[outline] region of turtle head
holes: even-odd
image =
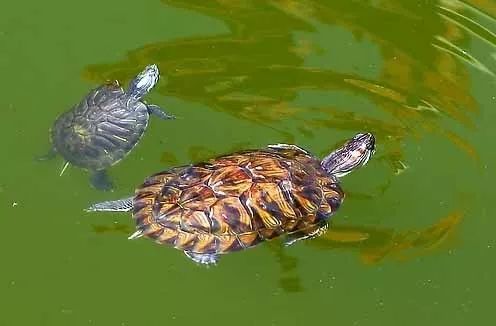
[[[129,85],[127,92],[128,95],[138,100],[139,100],[151,90],[155,86],[159,79],[159,72],[158,67],[154,64],[149,65],[132,80]]]
[[[322,160],[321,165],[328,173],[340,177],[346,175],[355,169],[366,164],[375,151],[375,137],[370,133],[359,133],[349,140],[341,147],[331,153]]]

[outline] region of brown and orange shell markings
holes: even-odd
[[[223,253],[251,247],[263,241],[310,227],[329,217],[337,210],[343,199],[344,195],[337,180],[321,169],[319,160],[300,148],[288,146],[238,152],[193,165],[180,167],[158,173],[150,177],[135,192],[133,217],[138,228],[146,236],[161,244],[167,244],[178,249],[200,253]]]

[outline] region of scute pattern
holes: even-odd
[[[263,241],[311,227],[332,215],[342,201],[343,194],[337,179],[330,177],[321,169],[319,161],[305,151],[295,146],[279,146],[262,150],[244,151],[215,158],[205,162],[164,171],[148,178],[143,185],[136,190],[133,215],[138,228],[145,235],[162,244],[171,245],[178,249],[198,253],[222,253],[239,250],[254,246]]]
[[[56,149],[60,154],[74,165],[93,170],[100,170],[115,164],[127,155],[138,142],[147,127],[149,116],[146,106],[140,102],[129,103],[124,91],[117,82],[105,84],[91,91],[79,104],[58,117],[51,131],[51,139]]]

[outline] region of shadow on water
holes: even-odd
[[[470,18],[480,14],[470,4],[491,12],[490,2],[472,0],[465,3],[454,1],[394,1],[376,1],[376,5],[360,2],[336,1],[329,5],[310,0],[301,2],[288,0],[270,1],[164,1],[165,4],[195,11],[217,18],[228,26],[229,32],[223,35],[188,38],[149,44],[129,51],[121,62],[89,65],[82,74],[85,79],[95,82],[114,79],[123,80],[134,75],[139,67],[156,62],[167,77],[167,85],[160,84],[158,90],[161,94],[199,103],[239,119],[255,122],[260,126],[277,131],[286,142],[293,142],[296,134],[309,138],[316,138],[321,131],[329,129],[346,131],[369,130],[375,134],[383,149],[376,159],[384,161],[394,175],[408,168],[403,146],[407,137],[420,139],[432,134],[443,137],[476,163],[480,164],[477,149],[456,130],[460,127],[470,130],[476,128],[473,120],[479,109],[475,99],[465,90],[470,89],[469,67],[494,77],[494,68],[483,58],[477,58],[469,52],[469,35],[496,47],[496,36]],[[353,251],[367,264],[377,264],[387,257],[404,260],[430,253],[445,242],[463,219],[464,211],[460,209],[452,212],[425,229],[402,231],[355,226],[334,225],[323,237],[305,243],[316,248]],[[345,71],[313,65],[310,59],[325,53],[312,36],[318,26],[334,26],[350,31],[356,40],[372,42],[379,50],[382,61],[374,77],[351,68]],[[382,114],[369,110],[354,111],[337,102],[327,106],[305,106],[293,103],[300,92],[342,92],[366,99]],[[302,286],[296,270],[299,262],[274,241],[269,247],[281,265],[280,286],[288,292],[301,292]],[[219,153],[192,143],[187,151],[192,161],[198,161]],[[94,226],[96,233],[116,232],[131,233],[131,228],[116,224],[111,226]],[[160,160],[167,165],[177,164],[178,160],[173,153],[164,152]],[[295,127],[284,127],[283,120],[298,121]],[[234,145],[233,150],[249,146],[248,142]]]

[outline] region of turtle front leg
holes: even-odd
[[[184,251],[184,254],[189,258],[195,262],[201,264],[209,266],[211,265],[215,265],[218,263],[219,257],[220,259],[219,254],[204,254],[196,253],[189,251]]]
[[[147,104],[147,108],[150,115],[154,115],[164,120],[176,119],[177,118],[173,115],[168,113],[163,109],[157,105],[151,104]]]
[[[293,233],[288,234],[284,243],[285,246],[290,246],[297,242],[301,240],[312,239],[318,237],[327,231],[328,227],[328,221],[324,221],[317,224],[311,226],[305,229],[297,231]]]
[[[93,187],[98,190],[105,191],[109,191],[113,189],[113,184],[111,180],[106,171],[107,170],[99,170],[97,171],[93,171],[90,178],[90,182]]]

